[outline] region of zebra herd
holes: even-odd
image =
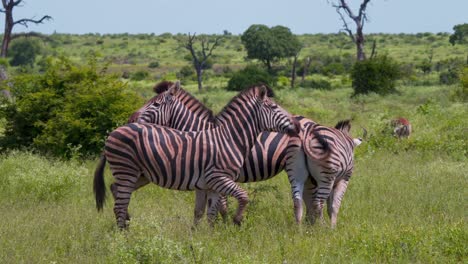
[[[301,223],[304,202],[306,206],[306,217],[312,224],[318,219],[323,222],[323,208],[326,201],[332,228],[336,226],[338,212],[352,172],[354,163],[353,156],[354,148],[363,141],[358,138],[352,138],[349,133],[351,126],[349,120],[339,122],[334,128],[322,126],[307,118],[290,115],[270,98],[273,94],[270,88],[264,85],[253,86],[240,93],[216,116],[198,100],[180,87],[180,83],[162,82],[154,88],[157,94],[129,118],[127,125],[118,128],[110,133],[94,177],[94,190],[98,211],[103,208],[106,190],[103,175],[105,163],[109,163],[114,179],[111,189],[115,202],[114,211],[119,228],[125,228],[129,219],[128,209],[131,193],[150,182],[165,188],[180,190],[195,190],[194,225],[199,222],[206,210],[208,222],[212,224],[219,212],[225,219],[227,215],[226,196],[232,196],[239,202],[234,222],[240,225],[249,195],[237,183],[254,182],[270,179],[283,170],[287,172],[291,188],[296,222]]]

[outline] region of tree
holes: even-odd
[[[453,27],[454,32],[451,36],[450,34],[449,42],[453,45],[458,44],[463,44],[468,43],[468,23],[464,23],[466,24],[462,24],[456,25]]]
[[[15,21],[13,18],[13,11],[14,7],[19,6],[24,0],[2,0],[3,9],[0,9],[0,12],[5,14],[5,25],[1,51],[0,57],[6,57],[8,52],[9,45],[11,40],[17,37],[22,36],[37,36],[41,34],[31,32],[33,33],[19,34],[12,34],[13,27],[18,24],[28,27],[28,23],[32,23],[39,24],[43,23],[43,21],[52,19],[52,17],[45,15],[39,20],[23,18]]]
[[[189,32],[187,42],[185,46],[186,49],[189,50],[192,57],[193,66],[194,66],[197,77],[198,87],[199,91],[202,91],[203,87],[202,86],[202,77],[203,71],[207,64],[208,59],[212,54],[213,50],[220,44],[221,37],[216,37],[213,39],[208,38],[207,36],[203,36],[199,37],[199,39],[201,46],[201,50],[196,51],[194,47],[194,43],[196,40],[196,34],[190,35]]]
[[[23,38],[25,39],[20,39],[13,41],[10,48],[9,57],[11,56],[10,65],[15,66],[26,65],[33,66],[37,55],[41,51],[41,47],[37,41],[27,38]]]
[[[365,60],[366,58],[364,50],[364,44],[365,40],[363,30],[364,25],[367,20],[366,8],[370,0],[364,0],[361,4],[357,15],[355,15],[345,0],[339,0],[338,3],[333,2],[332,6],[336,8],[336,10],[340,17],[343,23],[343,30],[348,33],[348,34],[351,39],[355,44],[357,49],[357,60],[360,61]],[[353,20],[356,26],[356,33],[353,33],[348,24],[343,13],[343,12],[350,18]]]
[[[241,39],[247,51],[248,59],[257,59],[264,63],[268,70],[272,71],[272,63],[279,59],[296,56],[299,52],[302,46],[296,36],[292,34],[289,28],[282,26],[277,26],[270,28],[264,25],[253,24],[242,34]]]

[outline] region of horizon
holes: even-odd
[[[220,35],[225,30],[235,35],[241,35],[251,24],[263,24],[269,26],[281,25],[289,28],[295,35],[318,34],[339,34],[343,24],[335,10],[327,0],[316,1],[290,0],[287,5],[278,0],[258,0],[253,2],[244,0],[234,2],[222,2],[214,0],[201,0],[197,2],[178,0],[140,0],[137,5],[129,5],[128,1],[118,0],[113,1],[105,0],[97,2],[89,0],[72,1],[44,0],[32,2],[27,1],[21,6],[15,7],[13,14],[15,19],[28,18],[38,19],[45,15],[49,15],[54,19],[37,25],[31,24],[26,28],[20,25],[14,27],[14,32],[38,32],[44,34],[71,34],[75,35],[96,34],[151,34],[160,35],[168,32],[174,35],[191,33]],[[448,2],[416,0],[411,1],[397,0],[389,1],[372,1],[368,4],[367,11],[369,19],[364,26],[364,34],[386,34],[453,33],[453,25],[468,23],[466,12],[468,8],[468,0],[452,0]],[[355,13],[361,1],[347,1]],[[354,24],[347,18],[349,24],[354,32]]]

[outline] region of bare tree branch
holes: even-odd
[[[44,20],[49,20],[53,18],[45,14],[41,19],[37,20],[31,19],[22,19],[18,20],[13,23],[14,25],[19,24],[24,25],[22,26],[28,27],[28,23],[32,23],[39,24],[43,23]]]
[[[195,69],[197,76],[199,90],[202,90],[202,76],[203,70],[208,59],[212,54],[213,51],[219,44],[221,37],[216,37],[211,45],[210,40],[206,37],[199,37],[200,41],[201,49],[198,54],[195,50],[194,45],[195,40],[196,42],[196,36],[195,32],[192,36],[189,32],[187,42],[185,48],[190,51],[193,61],[193,65]]]
[[[368,3],[372,0],[364,0],[361,4],[357,15],[356,16],[345,0],[339,0],[338,3],[332,1],[332,5],[336,10],[340,17],[343,22],[343,31],[347,32],[352,41],[356,44],[357,50],[357,60],[365,60],[364,45],[364,40],[363,28],[365,23],[368,19],[367,15],[366,10]],[[353,20],[356,26],[356,32],[354,33],[350,28],[348,24],[342,11],[350,18]]]

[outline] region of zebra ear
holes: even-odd
[[[268,92],[267,88],[263,85],[262,84],[259,88],[259,98],[262,100],[264,100],[268,93]]]
[[[178,93],[181,88],[180,87],[180,81],[176,81],[168,90],[168,92],[170,95],[174,95]]]

